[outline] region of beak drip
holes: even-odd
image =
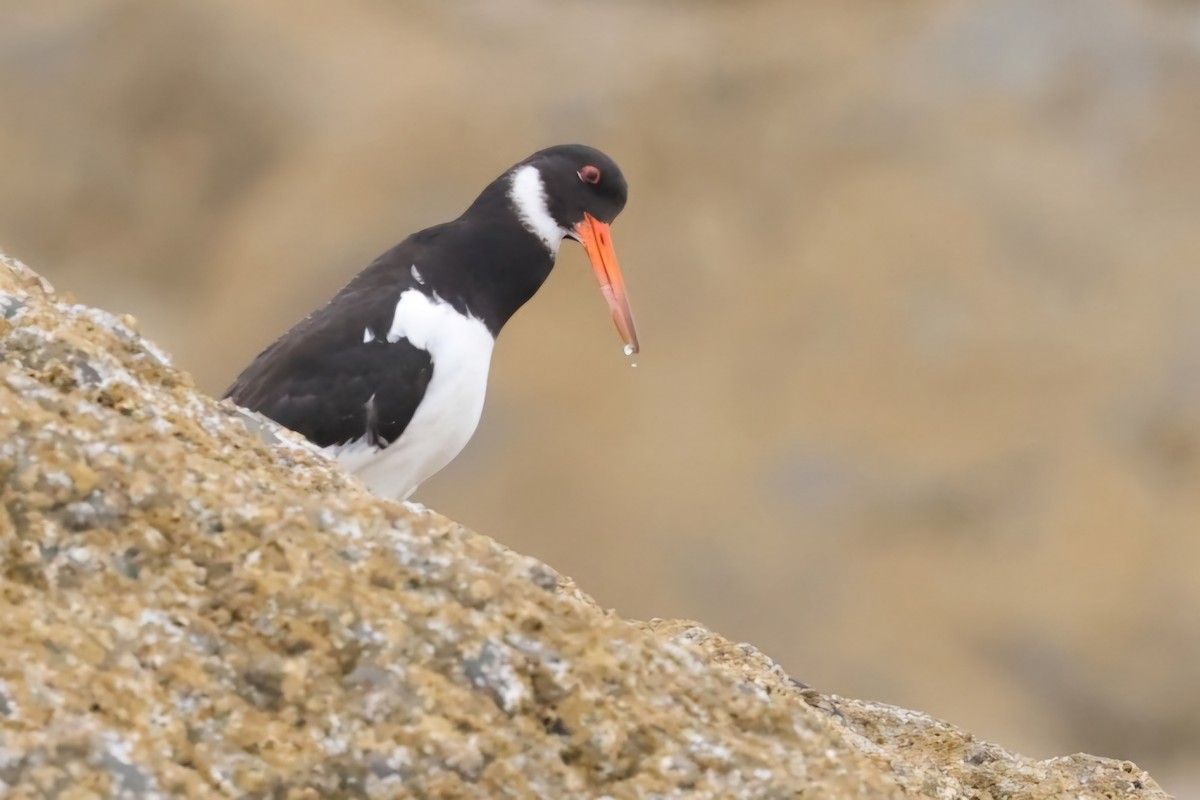
[[[610,226],[585,212],[583,221],[576,225],[574,232],[584,246],[600,285],[601,291],[608,305],[615,325],[627,347],[627,353],[631,354],[639,351],[636,329],[627,297],[623,278],[612,242]]]

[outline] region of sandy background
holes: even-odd
[[[691,616],[774,654],[794,676],[824,689],[923,709],[1034,756],[1084,751],[1136,760],[1178,796],[1200,798],[1200,6],[1181,2],[693,2],[238,2],[83,1],[31,4],[0,0],[0,245],[87,302],[130,314],[212,393],[219,393],[256,352],[409,231],[456,216],[490,178],[537,147],[574,140],[600,146],[620,162],[631,186],[629,207],[614,228],[645,348],[631,370],[580,248],[565,248],[553,278],[500,338],[485,417],[472,445],[416,498],[573,576],[601,602],[631,616]]]

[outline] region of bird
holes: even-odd
[[[320,308],[310,313],[265,349],[238,375],[223,397],[300,434],[362,480],[377,495],[406,501],[422,483],[448,465],[470,441],[482,415],[494,342],[507,321],[535,294],[549,275],[564,239],[582,243],[628,356],[641,349],[610,227],[627,202],[628,185],[613,159],[593,147],[574,143],[541,149],[511,167],[485,187],[459,218],[415,232],[374,260]]]

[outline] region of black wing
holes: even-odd
[[[402,338],[392,344],[385,339],[399,291],[383,293],[343,293],[333,303],[309,316],[259,355],[224,394],[239,405],[261,413],[322,447],[350,442],[367,436],[370,443],[382,447],[395,441],[409,424],[425,393],[433,372],[431,355]],[[364,330],[371,329],[374,340],[364,341]]]

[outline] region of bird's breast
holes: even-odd
[[[469,314],[463,314],[447,302],[416,289],[408,289],[401,294],[386,336],[387,343],[397,343],[402,339],[429,353],[432,361],[431,378],[411,420],[400,436],[384,449],[370,448],[360,441],[340,447],[334,455],[378,493],[404,499],[422,482],[447,465],[462,449],[473,435],[482,413],[495,338],[483,322]]]

